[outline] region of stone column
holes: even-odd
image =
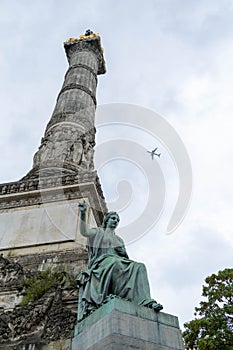
[[[46,128],[45,134],[41,142],[39,149],[34,156],[33,167],[42,169],[55,167],[65,169],[72,173],[77,172],[80,168],[86,171],[93,171],[93,148],[95,144],[95,128],[94,123],[96,104],[97,75],[105,73],[105,65],[100,40],[100,36],[89,31],[82,35],[78,38],[70,38],[64,44],[69,66],[51,118]]]

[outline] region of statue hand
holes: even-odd
[[[81,214],[85,214],[87,209],[87,205],[85,201],[84,200],[81,204],[80,202],[78,206],[81,213]]]

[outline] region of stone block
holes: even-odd
[[[110,301],[98,309],[85,319],[76,325],[74,338],[72,342],[72,350],[115,350],[132,349],[155,350],[183,350],[184,346],[177,317],[166,313],[158,313],[146,307],[136,305],[130,302],[116,298]]]

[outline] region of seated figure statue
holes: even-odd
[[[83,236],[87,237],[88,251],[88,269],[80,273],[77,278],[77,283],[80,290],[79,302],[78,319],[80,320],[105,303],[110,297],[118,297],[132,302],[141,305],[151,308],[158,312],[164,307],[153,300],[150,295],[150,289],[146,269],[144,264],[130,260],[127,254],[123,240],[115,234],[115,230],[119,222],[119,215],[115,212],[110,212],[105,215],[103,222],[102,227],[93,228],[89,228],[86,222],[86,213],[87,207],[85,202],[79,204],[80,214],[80,231]]]

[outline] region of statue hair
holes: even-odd
[[[114,211],[111,211],[107,213],[104,215],[103,221],[101,227],[105,230],[107,226],[107,223],[109,219],[112,215],[117,215],[119,218],[119,214],[118,213]]]

